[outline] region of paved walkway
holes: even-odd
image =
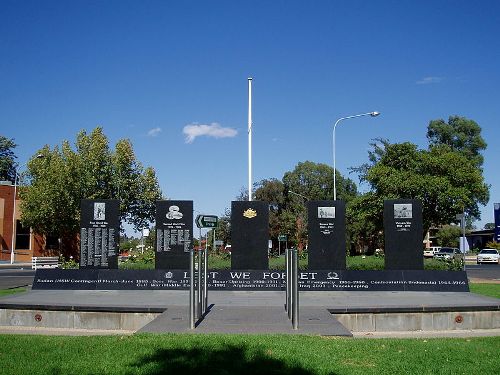
[[[337,291],[317,291],[313,292],[300,292],[299,304],[301,308],[308,307],[320,307],[337,313],[348,312],[378,312],[411,311],[415,312],[434,311],[453,308],[471,311],[486,310],[500,310],[500,299],[464,292],[377,292],[357,291],[353,292]],[[61,310],[136,312],[162,312],[166,309],[175,306],[189,306],[189,291],[159,290],[152,291],[114,290],[32,290],[28,292],[4,297],[0,299],[0,308],[15,308]],[[262,306],[283,308],[285,301],[285,293],[280,291],[208,291],[208,303],[217,306],[237,306],[241,307]]]

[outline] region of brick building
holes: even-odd
[[[46,241],[44,236],[34,234],[30,228],[23,227],[20,221],[21,214],[20,209],[20,202],[17,196],[16,205],[16,210],[14,250],[14,260],[17,262],[31,262],[31,256],[39,256],[48,255],[46,249]],[[0,184],[0,261],[11,261],[13,226],[14,190],[14,185],[10,182],[1,181]]]

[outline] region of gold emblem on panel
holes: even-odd
[[[250,219],[255,217],[257,216],[257,212],[253,209],[249,208],[243,212],[243,216]]]

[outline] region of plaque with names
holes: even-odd
[[[119,229],[120,223],[119,200],[81,200],[81,207],[80,236],[80,268],[100,268],[105,269],[109,268],[114,269],[118,268]]]

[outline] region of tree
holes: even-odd
[[[231,227],[230,220],[231,214],[229,209],[226,209],[224,213],[224,214],[219,217],[216,229],[216,239],[221,240],[222,240],[224,244],[228,244],[230,242],[231,234]]]
[[[438,246],[457,247],[461,236],[461,229],[459,226],[449,225],[443,225],[438,231],[436,235]]]
[[[435,146],[444,145],[453,151],[459,152],[474,163],[477,167],[481,167],[484,159],[480,152],[486,149],[487,145],[481,135],[481,127],[474,121],[464,117],[454,116],[450,116],[447,123],[441,119],[430,121],[427,131],[427,137],[431,148]]]
[[[136,230],[140,230],[154,219],[154,204],[162,195],[153,169],[149,167],[145,170],[136,158],[129,140],[119,140],[114,150],[109,150],[109,141],[99,126],[89,134],[82,130],[77,136],[74,150],[68,141],[64,141],[61,147],[56,146],[52,150],[48,145],[36,153],[45,156],[40,159],[32,158],[28,164],[28,169],[32,184],[27,188],[21,190],[23,224],[32,227],[36,233],[57,235],[61,238],[74,238],[79,231],[80,205],[81,199],[120,199],[121,221],[131,223]],[[64,250],[78,256],[76,249],[72,248]]]
[[[368,192],[353,198],[346,207],[346,214],[348,242],[351,246],[348,249],[352,256],[357,252],[372,254],[378,248],[383,248],[384,243],[383,228],[383,221],[382,214],[384,205],[382,197],[373,192]]]
[[[283,181],[285,196],[284,209],[279,217],[283,222],[284,227],[291,229],[294,225],[289,221],[292,220],[295,225],[295,229],[291,234],[291,238],[295,237],[297,247],[301,251],[307,237],[307,215],[306,204],[307,200],[329,200],[333,199],[333,168],[325,164],[317,163],[306,161],[298,164],[293,171],[286,172],[283,177]],[[337,196],[347,202],[353,199],[357,194],[357,188],[353,181],[340,175],[336,170],[337,192]]]
[[[255,199],[258,200],[268,202],[269,206],[269,234],[271,239],[275,242],[277,241],[277,237],[282,233],[282,229],[280,215],[284,207],[285,200],[284,189],[284,184],[280,181],[274,178],[272,179],[265,179],[259,182],[255,191]]]
[[[290,189],[294,192],[305,196],[312,200],[329,200],[333,199],[333,168],[325,164],[306,161],[298,164],[293,171],[284,173],[283,182],[287,193]],[[353,181],[340,175],[336,170],[337,196],[347,202],[357,195],[357,188]]]
[[[357,169],[362,172],[361,178],[369,183],[375,194],[384,199],[408,198],[421,199],[423,206],[424,229],[425,233],[431,226],[439,226],[454,222],[456,215],[464,210],[467,215],[476,219],[480,219],[479,205],[485,205],[489,198],[489,187],[485,184],[481,169],[464,155],[445,146],[434,146],[427,150],[419,150],[416,145],[408,142],[397,144],[392,144],[385,142],[381,145],[377,145],[371,154],[372,164]]]
[[[13,140],[0,135],[0,180],[5,181],[9,181],[14,182],[15,178],[16,169],[16,163],[15,161],[16,157],[14,153],[13,149],[17,147]]]
[[[495,223],[487,223],[484,225],[484,229],[487,230],[491,230],[495,229]]]

